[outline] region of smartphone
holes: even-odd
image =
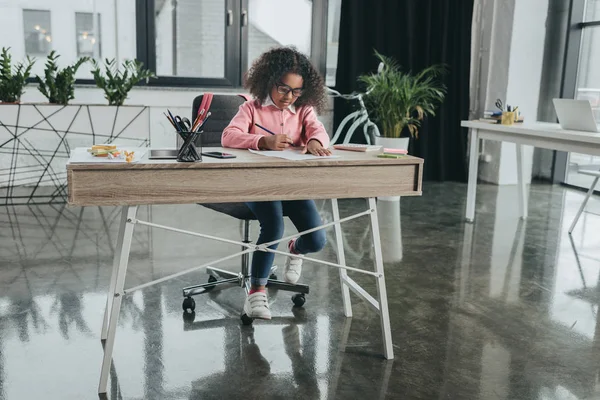
[[[236,158],[236,156],[232,154],[228,153],[220,152],[215,152],[217,151],[213,152],[203,152],[202,155],[204,156],[217,158],[226,159],[232,158]]]

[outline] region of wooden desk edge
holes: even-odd
[[[206,169],[249,168],[299,168],[322,167],[336,167],[386,165],[407,165],[416,164],[420,165],[424,164],[424,159],[412,156],[405,157],[396,159],[380,158],[375,157],[362,159],[338,159],[294,161],[272,158],[265,158],[265,160],[244,162],[246,161],[234,161],[224,160],[190,163],[183,163],[174,161],[168,162],[149,162],[127,163],[71,163],[67,164],[67,171],[90,170],[109,170],[118,169],[128,170],[151,169]]]

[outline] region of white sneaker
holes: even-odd
[[[259,291],[247,296],[245,301],[243,309],[245,314],[250,318],[254,318],[270,320],[271,318],[271,313],[269,307],[268,299],[266,293],[261,291]]]
[[[288,256],[285,263],[284,270],[284,280],[289,283],[293,284],[297,283],[301,275],[302,267],[302,258],[295,257],[291,256]],[[293,245],[294,241],[293,240],[288,243],[288,250],[292,253]]]

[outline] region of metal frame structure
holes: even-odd
[[[123,296],[140,289],[145,288],[200,269],[207,268],[211,265],[258,251],[262,251],[285,255],[289,253],[268,248],[268,246],[291,239],[310,232],[334,226],[336,235],[338,263],[330,262],[304,256],[299,256],[306,260],[339,269],[342,292],[344,313],[346,317],[352,317],[352,308],[349,294],[350,290],[373,307],[379,315],[382,331],[384,357],[390,360],[394,357],[382,255],[378,220],[376,198],[368,198],[368,210],[340,219],[337,199],[332,199],[333,221],[311,229],[271,242],[257,245],[179,229],[136,219],[137,206],[123,206],[121,210],[121,219],[111,278],[101,333],[101,339],[104,345],[104,354],[98,390],[99,394],[107,393],[108,378],[111,371],[112,359],[116,330]],[[246,249],[222,258],[127,289],[124,286],[134,229],[137,224],[241,246]],[[370,216],[375,259],[375,271],[369,271],[351,267],[345,265],[345,259],[342,233],[340,224],[366,215]],[[377,296],[373,297],[355,281],[347,275],[347,271],[352,271],[376,278]]]
[[[580,217],[586,206],[589,199],[594,192],[600,178],[600,171],[596,170],[580,170],[579,173],[583,175],[586,175],[595,177],[587,192],[586,196],[579,209],[578,210],[576,215],[568,231],[569,235],[571,235]]]
[[[131,125],[145,117],[150,125],[149,106],[136,106],[114,107],[114,115],[107,131],[94,126],[94,119],[90,109],[95,109],[98,105],[70,105],[66,106],[52,105],[50,112],[43,111],[44,106],[35,104],[15,105],[16,116],[12,121],[0,121],[0,157],[10,158],[10,167],[0,168],[0,197],[3,205],[15,205],[65,203],[67,199],[67,174],[64,167],[71,154],[69,139],[78,138],[95,145],[99,141],[103,143],[112,143],[116,140],[135,141],[138,147],[147,147],[150,143],[150,138],[132,137],[125,132]],[[41,132],[56,140],[50,146],[42,147],[30,137]],[[135,115],[124,123],[122,127],[117,127],[117,120],[123,116],[118,110],[126,107],[135,110]],[[56,121],[69,110],[74,110],[64,124]],[[24,116],[26,107],[34,110],[35,119],[32,120],[30,115]],[[64,160],[62,170],[55,167],[58,160]],[[75,122],[85,123],[85,129]]]
[[[194,320],[195,314],[195,303],[191,296],[209,293],[213,288],[233,285],[245,289],[247,294],[251,288],[250,261],[249,254],[246,253],[241,256],[241,271],[237,273],[230,271],[212,267],[207,267],[206,271],[209,276],[209,282],[186,287],[182,289],[184,299],[182,307],[184,308],[186,319]],[[305,300],[304,295],[309,293],[309,285],[295,283],[294,284],[279,280],[274,275],[278,266],[272,266],[267,286],[271,288],[298,293],[301,298],[293,297],[294,304],[299,306],[303,305]],[[241,247],[245,250],[247,245],[251,243],[250,236],[250,220],[243,220],[242,239],[245,245]],[[242,317],[244,323],[251,323],[252,319]]]

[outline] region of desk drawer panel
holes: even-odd
[[[361,166],[293,168],[169,169],[108,169],[102,170],[86,169],[68,170],[69,188],[69,204],[82,206],[93,205],[174,204],[281,200],[347,198],[387,196],[408,196],[421,195],[422,164],[405,164],[401,165],[373,165]]]

